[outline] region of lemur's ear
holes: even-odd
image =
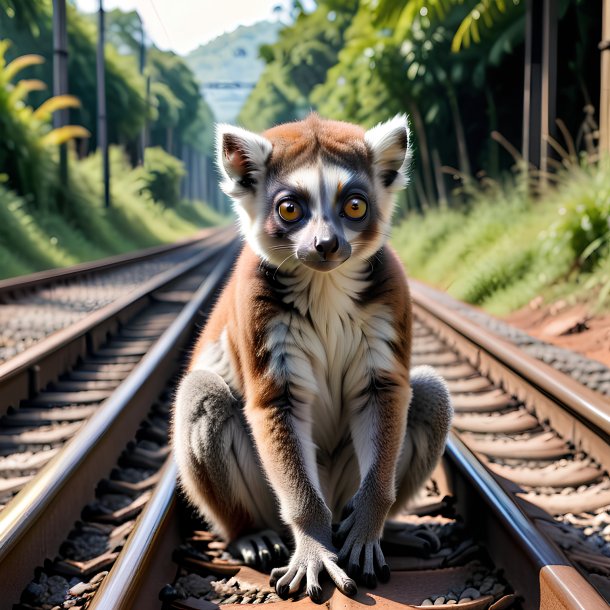
[[[264,168],[272,149],[272,144],[264,137],[239,127],[226,124],[218,124],[216,131],[216,141],[218,165],[224,177],[222,187],[224,192],[233,197],[239,197],[255,190],[255,186]]]
[[[398,115],[386,122],[381,123],[370,129],[365,134],[365,141],[372,153],[374,169],[379,176],[384,187],[394,190],[404,187],[406,182],[406,171],[411,159],[410,142],[410,133],[406,114]]]

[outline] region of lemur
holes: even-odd
[[[412,314],[408,286],[401,263],[387,244],[395,192],[405,186],[410,154],[407,117],[400,115],[367,131],[349,123],[325,120],[313,113],[304,120],[276,126],[259,135],[235,126],[221,125],[217,128],[218,164],[223,177],[222,188],[233,200],[245,243],[232,274],[197,341],[186,374],[178,387],[173,418],[173,447],[183,491],[217,533],[241,549],[245,559],[267,566],[287,552],[279,534],[290,532],[295,547],[285,566],[271,570],[271,584],[282,599],[296,593],[304,582],[311,600],[321,602],[320,574],[324,569],[344,595],[356,594],[356,580],[371,588],[391,575],[379,542],[387,516],[400,511],[427,479],[442,455],[453,412],[444,381],[429,367],[410,368]]]

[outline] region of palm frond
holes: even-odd
[[[33,118],[40,120],[47,120],[55,111],[62,110],[69,108],[79,108],[81,105],[80,100],[76,97],[72,95],[58,95],[45,100],[33,113]]]
[[[87,129],[81,126],[75,125],[67,125],[52,130],[46,134],[41,139],[41,143],[45,146],[61,145],[73,139],[80,138],[89,138],[91,135]]]
[[[26,54],[18,57],[6,65],[3,71],[4,72],[3,77],[7,82],[12,80],[16,75],[24,69],[31,66],[43,64],[46,60],[41,55],[33,54]]]
[[[468,48],[472,42],[476,43],[480,42],[481,36],[481,30],[488,30],[492,29],[498,18],[509,10],[517,7],[519,0],[514,1],[509,4],[504,0],[481,0],[475,5],[461,22],[454,36],[451,47],[453,52],[457,52],[463,48]],[[462,4],[464,0],[454,0],[454,4],[458,3]]]
[[[9,98],[12,103],[15,103],[24,99],[30,92],[37,91],[41,91],[46,89],[46,84],[42,81],[38,79],[22,79],[17,83],[9,94]]]

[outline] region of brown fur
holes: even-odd
[[[324,568],[343,593],[354,594],[355,584],[337,563],[346,564],[348,574],[361,573],[367,584],[390,577],[379,542],[386,517],[397,497],[405,501],[425,479],[442,451],[449,414],[446,390],[428,370],[413,375],[421,396],[414,403],[414,427],[406,429],[410,397],[411,306],[406,277],[396,254],[385,244],[392,207],[392,193],[406,182],[401,170],[408,156],[408,129],[405,117],[397,117],[367,132],[356,125],[324,120],[314,114],[299,122],[278,126],[259,136],[225,125],[219,132],[219,162],[224,175],[223,189],[235,199],[246,242],[232,275],[195,346],[187,374],[177,392],[174,447],[186,493],[221,533],[231,539],[255,529],[289,527],[296,545],[288,566],[276,571],[277,591],[283,597],[294,592],[306,575],[308,595],[319,596],[318,573]],[[343,211],[353,197],[365,201],[367,213],[355,220]],[[341,546],[336,558],[331,529],[332,519],[342,519],[336,534]],[[288,201],[299,214],[290,220],[279,212]],[[424,398],[429,389],[437,394],[431,407]]]

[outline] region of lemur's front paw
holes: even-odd
[[[347,515],[340,524],[335,534],[335,540],[342,545],[339,554],[339,561],[341,565],[345,565],[348,574],[368,588],[375,588],[378,580],[386,583],[390,578],[390,570],[380,546],[380,536],[378,532],[362,524],[369,524],[371,520],[364,516],[359,518],[359,511],[350,507],[347,511]]]
[[[300,589],[303,578],[306,577],[306,592],[313,602],[322,603],[322,590],[319,583],[319,574],[324,568],[339,590],[347,596],[354,596],[357,592],[356,583],[337,565],[337,555],[315,540],[308,538],[297,541],[297,548],[287,567],[277,568],[271,571],[270,585],[275,587],[277,593],[282,599],[286,599]]]

